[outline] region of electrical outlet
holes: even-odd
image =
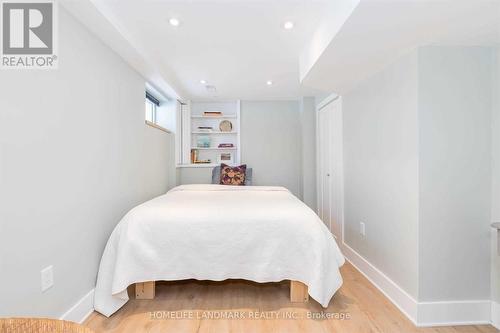
[[[44,292],[53,286],[54,282],[53,275],[53,266],[51,265],[41,270],[41,291]]]
[[[367,237],[366,236],[366,231],[365,224],[364,222],[360,222],[360,233],[363,238]]]

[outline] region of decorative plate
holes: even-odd
[[[219,127],[220,131],[223,132],[231,132],[233,127],[231,122],[228,120],[224,120],[220,122]]]

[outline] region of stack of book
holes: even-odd
[[[202,114],[205,116],[221,116],[224,114],[220,111],[206,111]]]
[[[197,128],[199,132],[209,133],[213,131],[213,127],[209,126],[198,126]]]
[[[220,143],[218,146],[218,148],[232,148],[235,146],[231,143]]]

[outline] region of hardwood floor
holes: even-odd
[[[236,280],[221,282],[194,281],[164,282],[157,283],[155,300],[131,300],[109,319],[95,312],[86,320],[85,325],[97,332],[212,332],[216,333],[231,332],[323,332],[361,333],[366,332],[410,333],[414,332],[445,333],[480,333],[499,332],[491,326],[470,326],[427,328],[417,328],[363,276],[347,262],[341,270],[344,281],[342,288],[334,297],[327,309],[323,309],[320,305],[311,299],[308,303],[290,303],[288,282],[264,284],[258,284],[246,281]],[[320,317],[323,312],[331,318]],[[318,317],[310,318],[311,313]]]

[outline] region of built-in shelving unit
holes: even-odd
[[[177,167],[191,167],[195,168],[212,167],[218,165],[222,162],[229,164],[239,164],[241,159],[240,142],[240,100],[237,101],[211,102],[201,101],[191,101],[187,103],[187,108],[183,109],[182,120],[182,163]],[[220,129],[220,124],[224,121],[230,121],[232,125],[232,130],[225,132]],[[210,163],[193,163],[192,154],[192,150],[196,150],[197,161],[205,161],[210,160]],[[222,115],[204,115],[205,112],[220,112]],[[232,147],[219,147],[220,144],[232,144]],[[203,146],[201,142],[208,142],[210,146]],[[200,129],[199,127],[207,127],[212,129],[207,130]],[[223,160],[229,156],[231,157],[230,161]]]

